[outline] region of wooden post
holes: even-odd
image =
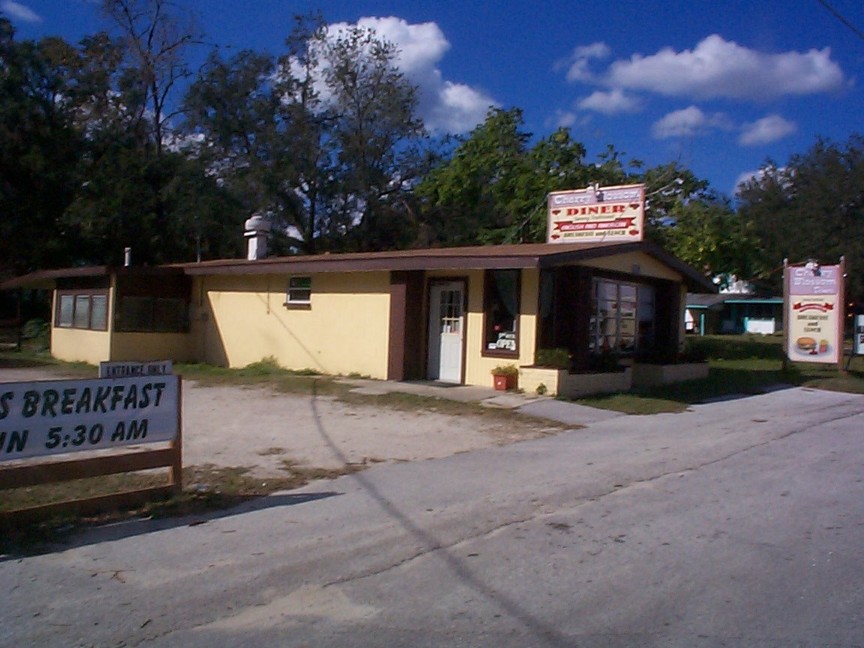
[[[789,367],[788,349],[790,319],[789,302],[789,292],[788,263],[788,258],[784,258],[783,263],[783,351],[782,370],[785,374]]]
[[[841,256],[839,264],[838,299],[839,310],[838,315],[838,327],[837,336],[840,353],[838,359],[838,371],[844,375],[848,373],[847,368],[844,367],[843,358],[845,351],[845,321],[846,317],[845,286],[845,256]]]

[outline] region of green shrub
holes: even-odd
[[[499,376],[508,376],[513,377],[518,376],[519,372],[518,367],[513,364],[509,364],[505,365],[500,365],[491,370],[492,375]]]
[[[572,360],[569,350],[565,348],[549,348],[547,349],[537,349],[535,356],[535,365],[543,367],[550,367],[560,369],[565,369],[569,370],[571,368]]]

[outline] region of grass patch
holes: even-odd
[[[649,414],[684,411],[691,405],[735,396],[759,394],[778,385],[800,386],[852,393],[864,393],[864,357],[853,358],[848,371],[839,371],[836,366],[805,363],[788,363],[784,370],[782,336],[708,336],[688,341],[707,354],[710,369],[708,379],[649,388],[635,389],[630,392],[582,398],[578,402],[590,406],[632,414]]]

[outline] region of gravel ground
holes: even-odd
[[[260,477],[284,475],[285,462],[316,468],[340,468],[348,464],[425,460],[541,436],[557,430],[536,420],[513,413],[509,416],[455,416],[431,410],[403,411],[366,405],[347,404],[331,397],[312,397],[279,393],[266,386],[204,386],[188,380],[183,383],[183,461],[185,466],[211,464],[217,467],[247,467],[252,475]],[[55,371],[28,368],[16,369],[0,368],[0,383],[61,379]]]

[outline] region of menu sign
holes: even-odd
[[[786,268],[786,319],[788,328],[786,353],[790,360],[799,362],[840,363],[842,355],[843,296],[842,266],[820,266],[812,261],[803,266],[791,266]]]
[[[548,201],[547,243],[584,243],[641,241],[643,237],[644,206],[645,202],[644,185],[626,185],[610,187],[590,187],[586,189],[549,193]]]

